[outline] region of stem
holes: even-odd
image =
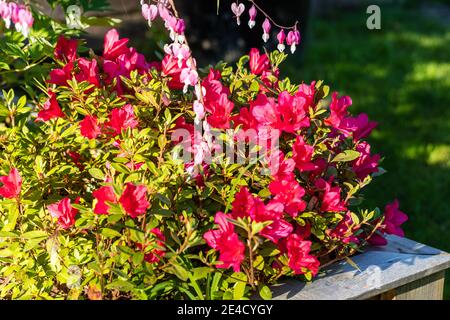
[[[249,260],[250,258],[249,267],[249,282],[252,287],[253,290],[255,290],[254,277],[253,255],[253,251],[252,242],[253,237],[249,229],[248,233],[248,237],[247,244],[249,251]]]

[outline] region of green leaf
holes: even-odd
[[[11,231],[15,229],[17,221],[17,219],[19,215],[19,211],[16,205],[11,205],[9,209],[8,217],[8,221],[6,225],[3,227],[2,231]]]
[[[34,230],[36,231],[31,231],[27,232],[22,235],[25,239],[34,239],[36,238],[47,237],[47,233],[44,231],[38,230]]]
[[[144,253],[142,252],[137,252],[133,254],[132,260],[133,264],[137,266],[142,264],[142,263],[144,259]]]
[[[247,276],[243,273],[235,273],[232,275],[232,279],[236,281],[236,282],[233,288],[233,299],[235,300],[239,300],[243,298],[245,293],[245,289],[247,284]]]
[[[350,150],[346,150],[341,153],[335,156],[332,162],[345,162],[352,161],[356,159],[360,156],[360,153],[358,151]]]
[[[109,238],[120,237],[123,235],[117,231],[113,229],[107,228],[102,228],[101,230],[101,234],[106,237]]]
[[[271,300],[272,298],[272,293],[270,289],[267,285],[264,285],[260,287],[259,292],[260,297],[265,300]]]
[[[129,174],[131,172],[129,168],[124,165],[120,163],[114,163],[116,162],[112,163],[111,162],[111,166],[117,171],[121,173]]]
[[[103,172],[100,169],[96,168],[92,168],[88,170],[89,174],[96,179],[104,181],[105,180],[105,176]]]
[[[108,289],[115,289],[121,291],[131,291],[135,286],[134,284],[128,281],[122,280],[117,280],[105,286]]]

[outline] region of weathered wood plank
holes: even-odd
[[[361,271],[356,270],[344,261],[335,264],[325,269],[313,282],[308,284],[292,279],[273,287],[274,299],[310,300],[315,299],[321,300],[328,299],[346,300],[351,299],[369,299],[393,289],[398,288],[443,271],[450,267],[450,254],[434,248],[406,239],[395,236],[388,236],[389,245],[382,247],[374,247],[359,255],[352,257],[353,261],[358,265]]]

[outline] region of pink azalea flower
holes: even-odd
[[[396,236],[404,237],[404,231],[400,226],[408,220],[408,216],[403,212],[399,210],[399,202],[396,198],[392,203],[387,204],[385,207],[384,217],[384,221],[380,228],[378,229],[378,233],[373,234],[371,238],[367,240],[370,244],[375,245],[382,246],[387,244],[387,240],[383,236],[384,233],[398,235]]]
[[[219,229],[207,231],[203,236],[206,242],[210,247],[219,251],[219,260],[222,264],[217,265],[217,268],[224,268],[226,269],[232,267],[235,272],[239,272],[241,263],[245,258],[245,246],[239,239],[238,235],[234,231],[234,226],[231,222],[227,221],[227,215],[221,212],[217,212],[215,219],[215,223],[218,225]]]
[[[134,128],[138,126],[138,122],[135,117],[134,112],[133,105],[128,104],[120,108],[115,108],[110,112],[109,121],[105,125],[111,129],[112,129],[112,135],[115,136],[119,135],[122,131],[128,128]]]
[[[68,39],[61,35],[58,39],[56,46],[54,50],[54,55],[56,59],[65,62],[72,62],[76,60],[77,56],[77,48],[78,44],[77,40]]]
[[[326,124],[335,128],[338,128],[342,120],[347,114],[347,110],[350,105],[352,105],[352,101],[350,97],[346,96],[345,96],[338,98],[338,94],[337,92],[333,92],[332,97],[332,101],[330,105],[330,115],[325,121]]]
[[[294,133],[304,127],[309,127],[310,123],[305,110],[306,104],[306,99],[298,95],[292,96],[286,91],[284,91],[279,94],[278,99],[278,109],[280,120],[280,127],[279,129],[289,133]]]
[[[39,111],[37,117],[35,121],[47,121],[51,119],[58,118],[64,118],[65,116],[60,107],[56,98],[56,96],[54,92],[50,90],[48,91],[49,97],[49,98],[42,106],[42,110]]]
[[[56,203],[47,206],[47,210],[48,209],[52,217],[57,218],[57,222],[61,228],[65,229],[69,228],[75,224],[75,218],[79,210],[74,208],[71,205],[71,200],[66,197]],[[75,203],[78,203],[79,197],[75,201]]]
[[[1,186],[0,189],[0,196],[10,199],[16,198],[20,195],[22,183],[22,179],[17,169],[16,168],[12,168],[7,176],[1,176],[0,179]]]
[[[359,158],[352,162],[352,168],[355,173],[359,179],[363,180],[372,173],[379,171],[378,167],[378,163],[380,159],[380,155],[376,154],[372,156],[370,154],[370,145],[366,142],[360,142],[356,147],[356,151],[360,152]]]
[[[269,185],[269,190],[274,196],[273,201],[278,202],[284,205],[284,211],[293,217],[297,216],[299,212],[303,212],[306,207],[306,202],[301,199],[305,194],[305,190],[299,185],[297,181],[293,180],[274,180]]]
[[[136,185],[132,183],[127,183],[123,192],[119,200],[120,203],[123,207],[127,213],[129,215],[133,218],[137,217],[144,214],[150,206],[150,204],[147,199],[147,187],[143,185]]]
[[[339,186],[331,187],[331,184],[323,179],[318,179],[315,184],[318,189],[323,191],[322,200],[322,204],[320,210],[323,212],[339,212],[347,210],[345,202],[342,201],[340,194],[341,190]]]
[[[309,171],[316,169],[318,167],[312,162],[312,158],[314,151],[314,147],[309,145],[305,143],[302,136],[297,136],[296,140],[292,147],[293,152],[292,156],[295,162],[296,166],[300,172]]]
[[[275,180],[293,180],[295,176],[294,175],[295,162],[294,159],[286,159],[282,151],[278,150],[271,154],[269,160],[269,164],[271,175]]]
[[[81,135],[89,139],[94,139],[99,135],[102,133],[98,124],[98,120],[95,116],[91,116],[87,115],[81,122],[80,120],[80,129]]]
[[[166,55],[162,61],[162,75],[171,78],[168,84],[170,89],[179,90],[184,89],[184,83],[181,82],[180,77],[182,69],[187,67],[185,60],[180,67],[177,57],[170,55]]]
[[[265,71],[271,70],[270,69],[270,62],[266,53],[261,55],[258,49],[254,48],[253,47],[250,51],[249,56],[250,57],[249,64],[251,73],[255,74],[256,75],[260,75]]]
[[[117,203],[118,201],[113,188],[112,186],[103,186],[96,190],[91,194],[97,199],[97,202],[93,210],[95,214],[109,214],[109,210],[110,208],[107,202],[113,203]]]
[[[319,269],[320,263],[316,257],[310,254],[310,251],[312,243],[311,241],[303,240],[299,235],[295,234],[291,234],[287,239],[284,244],[286,249],[287,255],[289,259],[288,266],[293,270],[295,274],[304,274],[309,270],[313,275],[317,274]]]
[[[378,124],[374,121],[369,121],[367,114],[363,113],[355,117],[350,117],[342,119],[338,129],[348,137],[352,133],[354,141],[358,141],[368,136],[371,132]]]
[[[119,35],[116,29],[110,29],[106,34],[104,38],[104,46],[103,57],[109,60],[113,60],[122,54],[127,52],[128,50],[127,46],[129,39],[125,38],[123,39],[119,39]]]

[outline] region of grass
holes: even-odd
[[[381,9],[382,15],[382,30],[367,30],[365,9],[344,12],[340,11],[331,16],[313,19],[305,46],[304,56],[300,59],[290,57],[283,71],[294,80],[307,82],[322,79],[341,94],[350,95],[353,100],[352,113],[364,112],[380,124],[369,139],[373,151],[382,154],[385,158],[382,165],[388,172],[374,180],[365,193],[366,198],[365,207],[383,206],[395,198],[400,200],[400,208],[409,215],[410,219],[404,226],[406,237],[450,252],[450,38],[450,29],[442,24],[422,15],[419,7],[401,7],[397,5],[382,5]],[[450,300],[450,273],[447,273],[445,297]]]

